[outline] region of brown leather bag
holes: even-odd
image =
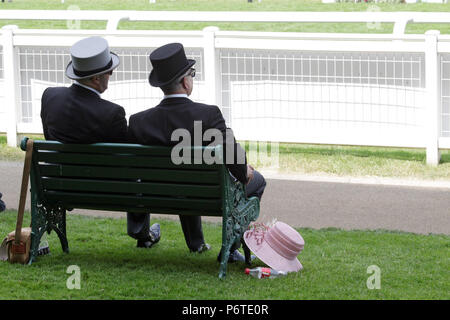
[[[12,263],[19,263],[24,264],[28,263],[30,255],[31,239],[31,227],[22,228],[19,236],[16,236],[16,231],[10,232],[4,241],[5,241],[7,256],[7,260]],[[15,239],[20,239],[18,245]]]
[[[0,260],[7,260],[12,263],[20,263],[24,264],[28,263],[30,257],[31,237],[31,227],[22,228],[23,219],[28,187],[28,182],[31,166],[31,161],[33,146],[33,140],[29,139],[27,142],[25,159],[22,180],[21,191],[19,203],[19,207],[16,226],[16,230],[9,233],[2,243],[0,250]]]

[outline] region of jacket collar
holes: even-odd
[[[102,94],[95,89],[85,85],[77,81],[76,80],[74,84],[82,87],[95,93],[99,96]]]
[[[101,98],[100,95],[92,90],[88,89],[84,86],[74,83],[70,88],[71,89],[77,92],[77,93],[85,95],[94,97]]]
[[[163,99],[160,103],[161,106],[169,105],[182,104],[190,103],[193,101],[188,98],[184,97],[170,97]]]
[[[188,98],[188,95],[185,93],[181,93],[177,94],[173,94],[165,95],[163,99],[174,98],[179,98],[181,97]]]

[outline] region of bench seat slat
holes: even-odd
[[[34,150],[39,151],[57,151],[63,153],[75,153],[98,154],[113,154],[115,155],[120,154],[137,155],[160,156],[171,157],[172,147],[162,146],[152,146],[136,144],[123,144],[107,143],[85,144],[63,144],[55,141],[35,140],[34,143]],[[191,153],[195,152],[194,150],[214,150],[215,146],[202,147],[196,146],[191,148]]]
[[[171,149],[163,146],[147,146],[135,144],[122,144],[98,143],[94,145],[84,144],[63,144],[51,141],[34,141],[34,146],[35,150],[39,150],[58,151],[64,153],[66,152],[71,153],[79,153],[102,154],[121,154],[144,155],[153,155],[170,157]]]
[[[138,156],[134,157],[132,162],[126,155],[103,155],[59,153],[55,152],[37,152],[37,161],[42,162],[62,164],[100,165],[105,166],[136,167],[159,168],[200,170],[213,171],[219,169],[220,165],[194,164],[196,165],[188,164],[184,164],[176,165],[167,157]]]
[[[146,195],[182,196],[190,197],[211,198],[220,198],[221,194],[220,185],[214,185],[210,186],[204,185],[181,184],[167,183],[151,183],[143,182],[121,181],[82,179],[60,178],[42,177],[42,184],[45,190],[59,190],[74,191],[78,192],[85,191],[112,193],[128,193],[133,194],[140,193]]]
[[[44,164],[39,165],[41,176],[85,178],[99,178],[122,179],[139,179],[152,181],[169,182],[190,182],[194,181],[198,184],[206,183],[209,184],[214,184],[218,182],[220,176],[218,171],[203,171],[171,169],[163,170],[165,169],[137,168],[110,167],[66,165],[44,163]]]
[[[52,203],[57,203],[66,207],[77,207],[73,204],[81,203],[97,205],[100,209],[104,207],[123,206],[137,207],[140,206],[150,209],[148,211],[157,212],[152,209],[159,208],[197,210],[200,212],[206,212],[210,211],[215,212],[221,211],[221,200],[207,199],[192,199],[169,197],[119,195],[115,195],[104,193],[81,193],[58,191],[45,191],[44,196],[46,200]]]

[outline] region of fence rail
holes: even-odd
[[[0,20],[56,20],[79,21],[107,21],[106,30],[115,31],[121,21],[128,21],[137,22],[141,21],[176,22],[275,22],[290,23],[295,22],[308,23],[394,23],[393,34],[400,35],[404,33],[408,23],[450,23],[450,12],[444,12],[341,12],[255,12],[233,11],[229,12],[221,11],[140,11],[118,10],[103,11],[97,10],[71,10],[67,10],[0,10]]]
[[[157,104],[162,96],[160,90],[150,87],[147,80],[151,67],[148,55],[154,48],[169,42],[182,42],[186,48],[187,55],[197,61],[193,99],[220,106],[228,125],[232,127],[238,139],[245,140],[427,148],[427,163],[435,164],[439,163],[439,149],[450,149],[450,37],[431,31],[423,35],[332,34],[239,32],[221,31],[213,26],[200,31],[61,30],[24,30],[5,26],[1,31],[0,61],[0,132],[7,132],[9,145],[17,145],[17,133],[41,133],[40,100],[43,90],[49,86],[70,85],[71,81],[64,76],[65,67],[70,59],[69,48],[76,41],[90,35],[106,36],[111,47],[121,57],[121,64],[111,78],[109,88],[102,96],[126,107],[127,116]]]

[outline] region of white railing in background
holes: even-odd
[[[421,0],[419,1],[425,3],[446,3],[449,1],[447,0]],[[341,2],[345,2],[345,1],[335,0],[322,0],[322,3],[332,3]],[[420,0],[410,0],[405,0],[405,3],[410,4],[416,3]],[[354,3],[360,2],[364,2],[360,0],[354,0],[352,1],[347,1],[348,2],[356,2]],[[380,0],[376,0],[373,2],[377,3],[381,1]]]
[[[7,132],[8,144],[17,145],[17,133],[42,133],[39,114],[41,93],[47,86],[70,85],[71,81],[64,77],[64,70],[70,59],[69,47],[78,40],[91,35],[104,36],[121,59],[121,64],[111,77],[110,86],[104,97],[123,105],[129,115],[157,104],[163,95],[160,91],[149,86],[147,80],[151,67],[148,56],[155,47],[171,42],[180,42],[184,44],[188,56],[195,59],[197,72],[192,99],[220,106],[227,122],[232,128],[239,140],[245,140],[427,148],[427,163],[437,164],[439,160],[439,149],[450,149],[450,37],[431,31],[423,35],[275,33],[221,31],[214,27],[207,27],[203,31],[57,30],[29,30],[5,27],[1,31],[0,53],[3,59],[0,69],[0,84],[3,77],[3,88],[0,92],[6,107],[0,115],[0,132]]]
[[[374,11],[352,12],[281,12],[255,12],[233,11],[229,12],[209,11],[138,11],[116,10],[105,11],[89,10],[1,10],[0,19],[15,20],[56,20],[79,21],[107,21],[106,30],[115,31],[121,21],[186,22],[265,22],[270,23],[274,22],[289,23],[367,23],[371,24],[380,23],[394,23],[393,34],[404,34],[407,23],[450,23],[450,12],[378,12]]]

